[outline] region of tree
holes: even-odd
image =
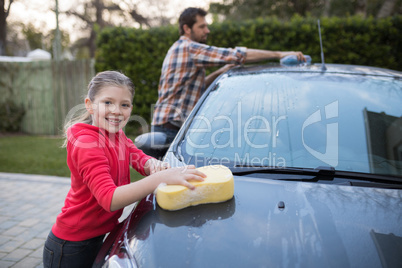
[[[318,0],[224,0],[218,3],[216,2],[210,4],[210,13],[217,15],[224,15],[227,19],[240,20],[249,19],[257,17],[276,16],[282,19],[287,19],[296,14],[303,16],[307,15],[307,13],[316,14],[322,12],[324,5],[324,1]]]
[[[24,35],[22,34],[22,30],[24,26],[21,22],[9,21],[7,24],[7,55],[17,56],[21,57],[26,56],[26,55],[30,50],[29,43],[26,39]]]
[[[22,32],[29,44],[30,49],[33,50],[38,48],[43,49],[44,49],[44,35],[40,30],[35,28],[35,26],[31,23],[27,24],[29,25],[23,25],[23,27]]]
[[[131,19],[138,23],[142,27],[148,27],[168,25],[172,23],[172,17],[166,16],[166,8],[169,4],[169,0],[145,0],[147,1],[141,0],[142,1],[134,0],[122,0],[120,5],[123,10],[127,10],[128,14],[130,15]],[[139,13],[146,9],[147,14],[152,14],[151,16],[145,17]]]
[[[378,14],[377,15],[378,18],[381,18],[389,16],[393,13],[394,8],[397,1],[395,0],[385,0]]]
[[[65,14],[74,16],[78,18],[84,22],[84,30],[89,32],[89,36],[86,42],[82,43],[81,39],[81,43],[90,48],[89,49],[90,57],[94,57],[95,53],[96,45],[96,41],[97,31],[102,29],[108,26],[112,26],[116,24],[114,21],[118,18],[126,17],[128,13],[130,17],[141,25],[149,26],[147,18],[141,15],[134,9],[126,10],[121,7],[118,0],[116,4],[113,0],[86,0],[78,4],[74,10],[65,11]],[[133,7],[135,8],[135,4]]]
[[[257,17],[276,16],[284,20],[288,19],[295,14],[303,16],[308,15],[319,17],[320,16],[337,16],[342,17],[350,15],[360,15],[364,17],[370,16],[377,17],[383,17],[398,14],[402,14],[402,0],[315,0],[222,0],[222,1],[210,3],[210,12],[216,17],[222,16],[226,19],[240,20],[247,19],[251,19]]]
[[[0,0],[0,6],[1,4],[0,13],[0,55],[6,55],[7,37],[7,18],[9,15],[11,6],[13,2],[13,0],[9,0],[7,4],[5,0]]]
[[[83,5],[83,9],[81,5],[77,5],[75,10],[71,10],[64,12],[68,15],[74,16],[84,22],[84,27],[83,25],[84,30],[89,31],[89,37],[84,44],[84,45],[89,47],[90,53],[90,57],[94,57],[95,49],[95,45],[96,33],[95,31],[96,25],[101,28],[105,27],[106,25],[102,15],[103,11],[107,8],[103,3],[103,1],[99,0],[92,0],[94,1],[84,2]],[[82,13],[77,10],[83,10]]]

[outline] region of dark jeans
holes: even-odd
[[[151,130],[151,132],[162,132],[166,134],[167,138],[166,142],[169,144],[173,141],[179,130],[180,129],[173,129],[167,128],[160,126],[156,125],[152,125]]]
[[[104,235],[87,240],[75,242],[60,239],[50,232],[45,243],[43,253],[43,264],[45,268],[64,267],[72,267],[76,268],[81,267],[91,267],[103,243]]]

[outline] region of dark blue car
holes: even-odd
[[[221,164],[229,167],[234,175],[235,188],[234,197],[227,202],[194,206],[176,211],[166,211],[158,206],[153,195],[139,202],[128,217],[107,239],[95,265],[109,267],[402,267],[402,72],[362,66],[328,64],[325,71],[318,65],[289,67],[273,65],[244,67],[233,69],[216,80],[202,97],[170,146],[164,158],[173,166],[193,164],[197,166]]]

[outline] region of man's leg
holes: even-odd
[[[176,129],[172,128],[167,128],[162,125],[152,125],[151,130],[151,132],[162,132],[166,134],[167,138],[166,142],[169,144],[173,141],[177,134],[179,130],[179,128]]]

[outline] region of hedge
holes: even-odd
[[[134,100],[134,113],[150,121],[153,104],[157,102],[157,89],[163,60],[169,48],[179,37],[177,25],[147,29],[121,28],[104,28],[98,35],[96,57],[96,71],[100,71],[110,69],[122,71],[131,78],[136,86],[136,94]],[[366,65],[387,68],[402,71],[402,16],[389,17],[383,19],[365,18],[354,16],[345,18],[334,17],[321,19],[320,23],[326,63],[336,63]],[[212,45],[224,47],[247,46],[245,47],[275,50],[299,50],[312,57],[313,62],[321,62],[317,18],[295,16],[289,21],[283,22],[276,18],[260,19],[238,22],[228,21],[210,25],[211,32],[207,42]]]

